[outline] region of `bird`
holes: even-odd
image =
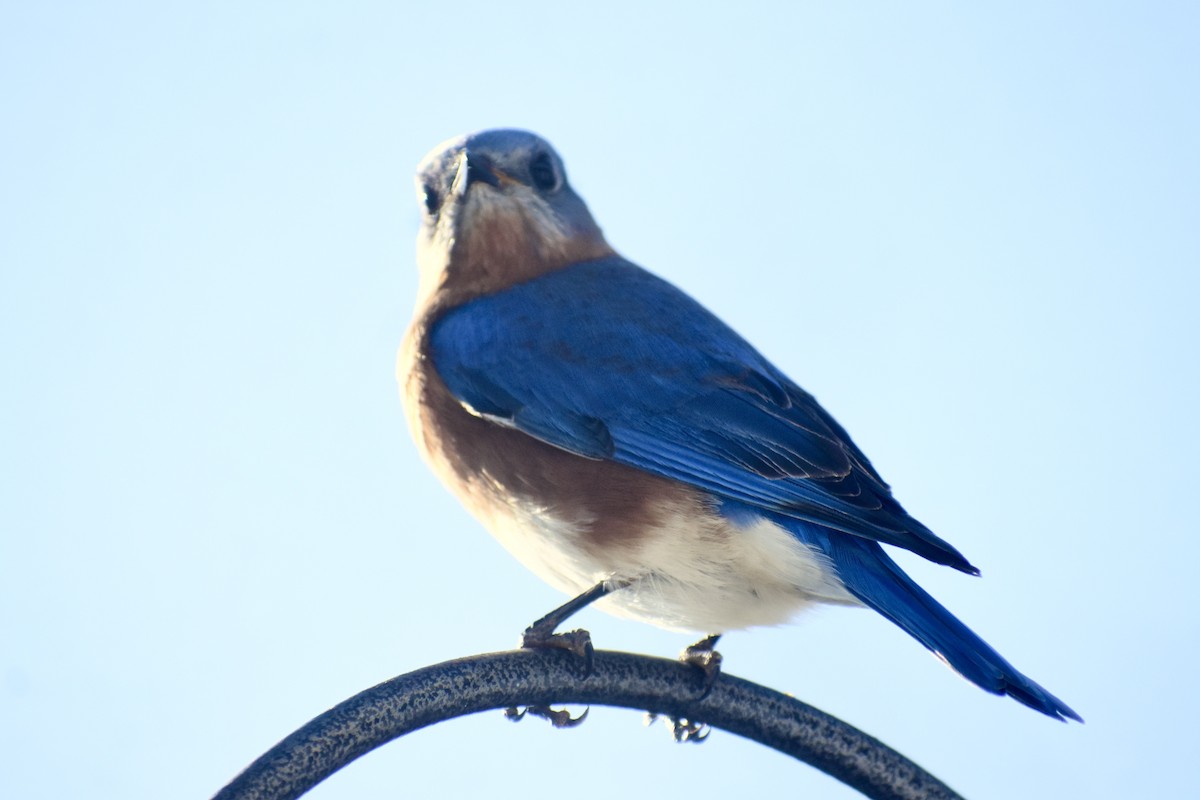
[[[417,238],[417,304],[397,358],[397,372],[405,415],[418,449],[435,474],[498,541],[535,574],[573,599],[529,627],[522,642],[529,647],[591,648],[586,632],[554,633],[566,618],[586,605],[669,629],[708,634],[684,655],[711,675],[720,666],[716,640],[727,631],[785,623],[815,604],[869,607],[903,629],[963,677],[988,692],[1007,696],[1057,720],[1083,720],[1066,704],[1015,668],[904,573],[883,548],[896,547],[970,575],[980,573],[960,552],[906,512],[879,473],[838,422],[817,401],[715,315],[675,285],[621,257],[608,243],[588,207],[568,182],[562,158],[546,140],[526,130],[491,129],[452,138],[435,147],[418,165],[415,184],[423,215]]]

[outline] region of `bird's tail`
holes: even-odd
[[[1073,719],[1082,723],[1083,719],[1067,705],[1016,669],[906,575],[887,555],[876,542],[838,533],[820,543],[829,553],[847,590],[864,603],[889,619],[918,640],[971,682],[989,692],[1009,695],[1019,702],[1059,720]]]

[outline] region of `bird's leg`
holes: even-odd
[[[700,669],[703,675],[703,685],[701,694],[697,699],[703,700],[711,691],[720,672],[722,657],[714,648],[721,634],[712,634],[686,648],[680,654],[679,659]]]
[[[585,630],[579,629],[563,633],[555,633],[556,629],[568,618],[583,608],[608,594],[629,585],[629,581],[604,580],[536,621],[525,630],[521,638],[520,647],[527,649],[562,649],[574,654],[585,661],[585,673],[590,674],[592,665],[593,651],[590,634]]]
[[[590,675],[593,667],[594,649],[589,632],[579,629],[563,633],[554,633],[558,626],[575,613],[604,596],[629,585],[631,581],[604,580],[531,624],[522,634],[520,645],[522,649],[561,649],[573,654],[583,661],[583,677]],[[588,713],[586,709],[579,717],[572,717],[565,709],[557,710],[541,705],[533,705],[520,712],[516,707],[505,709],[505,716],[517,722],[527,713],[547,719],[557,728],[573,727],[582,723]]]

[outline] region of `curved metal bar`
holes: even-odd
[[[596,651],[592,674],[581,680],[579,659],[560,651],[520,650],[459,659],[413,671],[368,689],[325,712],[277,744],[214,796],[214,800],[291,800],[358,757],[399,736],[446,719],[487,710],[566,703],[625,707],[703,723],[749,738],[811,764],[875,800],[963,800],[959,795],[902,755],[850,725],[786,695],[722,673],[707,696],[699,700],[702,678],[695,668],[676,661],[618,652]]]

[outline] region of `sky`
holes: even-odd
[[[312,3],[7,3],[0,10],[0,797],[208,797],[275,742],[334,703],[392,676],[455,657],[513,647],[524,626],[565,599],[523,569],[434,480],[408,437],[392,371],[416,292],[414,166],[431,147],[454,134],[503,125],[535,130],[557,145],[572,181],[620,253],[678,284],[730,323],[838,417],[911,511],[983,570],[976,579],[899,554],[902,566],[1007,658],[1078,711],[1086,725],[1063,725],[963,682],[889,622],[863,609],[820,608],[788,626],[731,633],[721,643],[727,672],[797,696],[889,743],[971,798],[1182,796],[1192,791],[1200,631],[1191,453],[1200,449],[1196,303],[1200,262],[1200,15],[1192,3],[662,3]],[[599,708],[570,732],[484,713],[418,732],[362,758],[312,791],[311,798],[441,796],[606,798],[642,792],[857,797],[817,770],[720,731],[698,746],[677,744],[634,711]],[[577,617],[603,648],[673,656],[689,638],[588,610]]]

